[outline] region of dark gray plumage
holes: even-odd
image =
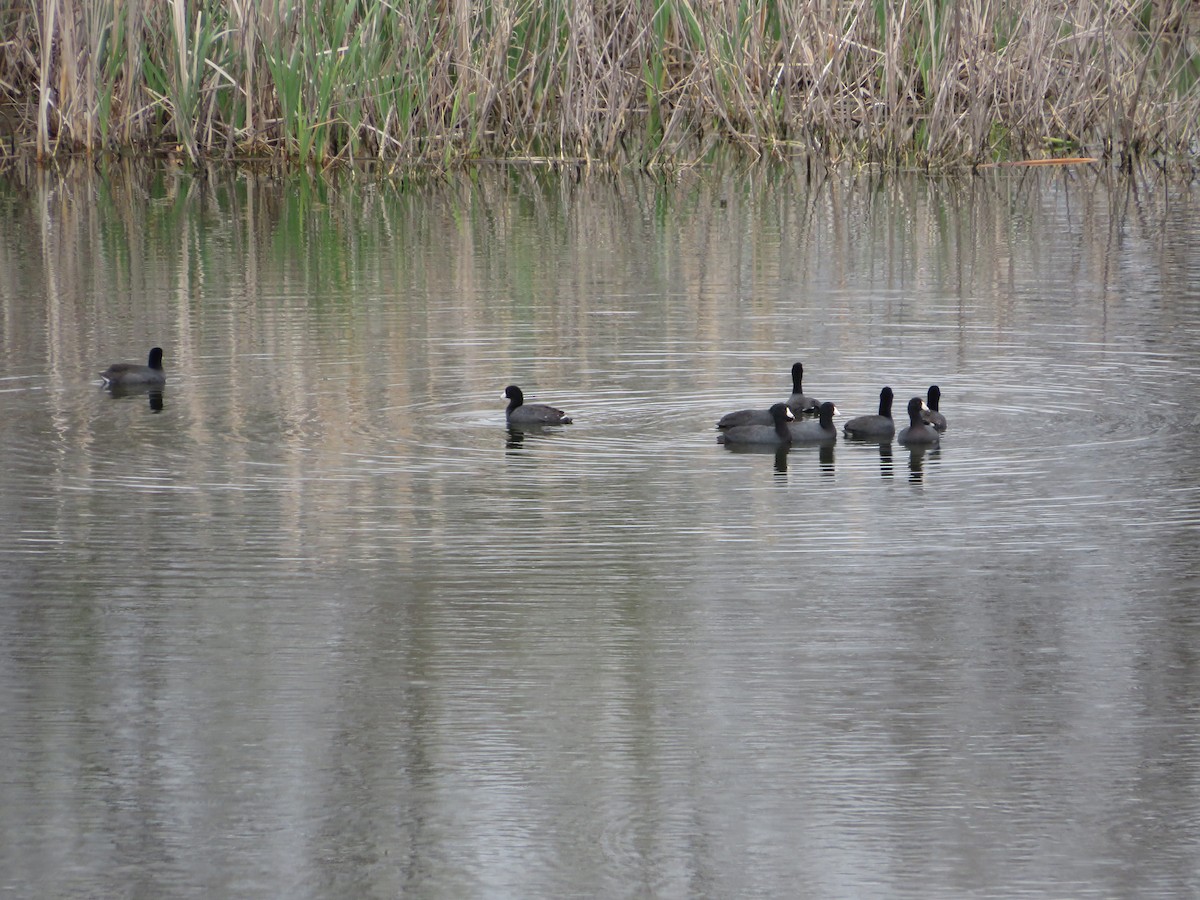
[[[815,398],[805,395],[802,390],[803,364],[797,361],[792,367],[793,392],[786,403],[795,416],[816,412],[820,404]],[[773,420],[769,409],[744,409],[726,414],[717,422],[717,428],[722,430],[743,425],[758,425],[773,426]]]
[[[506,421],[511,425],[563,425],[572,424],[572,419],[561,410],[545,404],[525,404],[522,389],[515,385],[509,385],[504,392],[504,397],[510,401],[506,411]]]
[[[718,441],[728,444],[751,444],[785,446],[790,445],[792,440],[788,425],[794,418],[786,403],[776,403],[769,410],[773,425],[751,424],[735,426],[724,430],[718,437]]]
[[[939,443],[939,435],[935,428],[924,420],[924,414],[929,411],[922,397],[912,397],[909,402],[907,408],[910,422],[909,426],[902,429],[897,436],[898,443],[912,445],[917,444],[924,445],[934,445]]]
[[[796,362],[792,368],[793,391],[787,402],[794,415],[799,416],[808,413],[817,413],[821,402],[814,397],[804,394],[802,383],[804,371],[803,366],[800,362]]]
[[[789,430],[793,443],[806,442],[837,441],[838,432],[832,420],[838,411],[832,402],[826,401],[819,406],[819,419],[807,419],[803,421],[789,423]]]
[[[843,430],[847,437],[868,440],[889,440],[895,435],[895,425],[891,413],[893,398],[893,390],[889,387],[884,387],[880,393],[879,414],[854,417],[844,424]]]
[[[109,387],[133,386],[152,386],[165,384],[165,374],[162,363],[163,352],[160,347],[155,347],[150,350],[147,365],[128,363],[115,363],[99,374]]]
[[[944,432],[947,428],[947,419],[939,410],[941,391],[937,385],[931,385],[928,390],[927,397],[927,404],[928,408],[923,414],[925,422],[931,425],[939,432]]]

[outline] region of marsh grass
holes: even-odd
[[[763,154],[934,166],[1088,153],[1127,161],[1140,156],[1191,157],[1197,151],[1200,126],[1200,16],[1190,0],[722,0],[592,0],[393,0],[381,4],[352,0],[168,0],[0,0],[0,114],[12,136],[5,144],[36,150],[38,155],[165,150],[191,158],[275,158],[325,165],[371,158],[392,166],[429,165],[448,167],[483,158],[600,162],[651,167],[684,165],[723,145]]]

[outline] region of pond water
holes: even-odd
[[[0,711],[0,894],[47,897],[1033,897],[1194,896],[1200,892],[1200,201],[1195,187],[1089,169],[999,170],[945,181],[913,175],[817,178],[779,167],[695,172],[670,181],[506,170],[439,184],[114,170],[7,174],[0,181]],[[938,383],[949,427],[936,450],[850,443],[745,454],[719,445],[713,425],[724,411],[787,399],[792,362],[804,361],[805,388],[851,416],[875,411],[881,386],[893,386],[901,425],[907,399]],[[142,361],[151,345],[165,348],[166,389],[113,397],[96,376],[110,361]],[[501,393],[510,382],[572,414],[573,426],[508,432]]]

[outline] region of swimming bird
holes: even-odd
[[[769,409],[744,409],[726,414],[719,420],[716,427],[721,430],[725,430],[734,427],[752,425],[758,425],[773,426],[773,420]]]
[[[503,396],[510,401],[506,411],[506,421],[511,425],[561,425],[572,424],[572,419],[561,410],[544,404],[525,404],[522,389],[515,385],[509,385],[505,390]]]
[[[160,347],[154,347],[149,351],[148,364],[118,363],[112,365],[99,374],[108,387],[133,386],[160,386],[165,384],[165,374],[162,363],[163,351]]]
[[[826,401],[819,406],[819,419],[807,419],[803,421],[789,423],[789,431],[793,443],[804,442],[837,441],[838,432],[833,422],[833,416],[839,412],[836,407],[831,401]]]
[[[907,408],[910,422],[909,426],[902,429],[897,436],[898,442],[909,445],[934,445],[939,443],[940,438],[934,427],[926,422],[924,416],[929,411],[922,397],[912,397],[908,403]]]
[[[931,385],[928,390],[927,397],[927,409],[923,414],[925,422],[931,425],[939,432],[944,432],[947,428],[947,421],[945,417],[939,410],[941,391],[937,385]]]
[[[806,413],[818,413],[820,403],[817,399],[803,392],[802,383],[804,371],[803,366],[800,362],[796,362],[792,367],[793,392],[787,402],[794,415],[799,416]]]
[[[751,424],[734,426],[725,430],[718,437],[718,442],[729,444],[751,444],[785,446],[791,445],[792,439],[789,429],[789,423],[795,418],[786,403],[776,403],[769,409],[773,425]]]
[[[843,429],[847,437],[866,440],[889,440],[895,435],[895,426],[891,412],[893,397],[893,392],[891,388],[886,386],[880,391],[879,414],[858,416],[851,419],[844,424]]]
[[[807,412],[816,412],[819,405],[817,400],[804,394],[802,389],[803,371],[803,364],[797,361],[792,367],[793,392],[786,403],[796,417]],[[723,429],[746,425],[760,425],[773,426],[773,420],[769,409],[743,409],[725,415],[717,422],[717,429]]]

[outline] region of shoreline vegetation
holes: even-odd
[[[452,169],[488,160],[664,169],[687,166],[730,146],[755,156],[935,168],[1098,158],[1127,166],[1144,159],[1179,160],[1191,168],[1200,150],[1200,8],[1188,0],[463,0],[0,0],[0,156],[169,155],[196,164],[216,162]]]

